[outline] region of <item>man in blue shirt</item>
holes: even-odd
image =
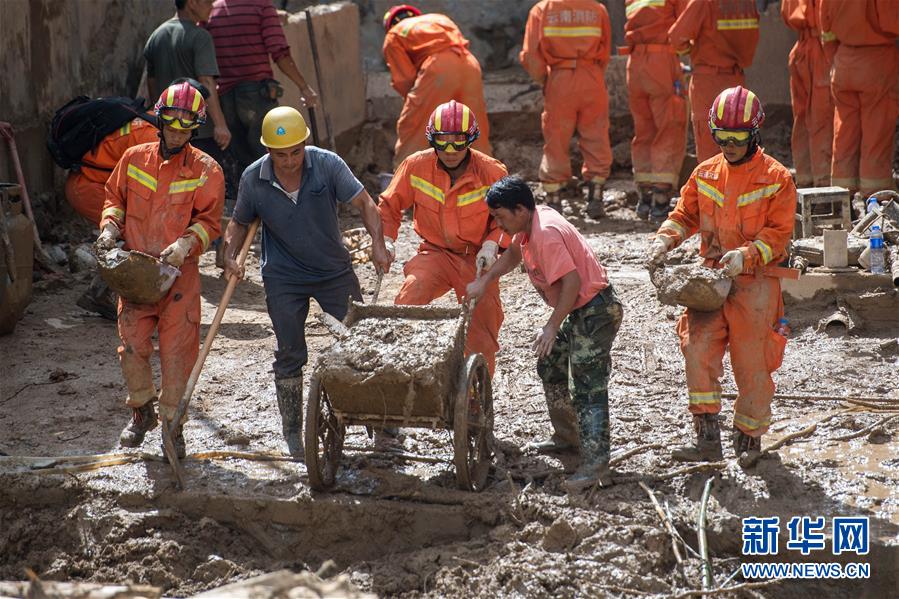
[[[241,176],[236,207],[226,231],[225,275],[243,277],[243,270],[235,261],[251,223],[258,218],[262,221],[262,272],[268,310],[277,339],[273,368],[283,431],[291,456],[302,457],[303,449],[300,433],[302,422],[302,369],[308,359],[304,330],[310,298],[314,298],[324,311],[341,321],[347,314],[349,296],[361,301],[359,282],[353,270],[350,256],[342,241],[337,214],[337,203],[350,203],[361,212],[363,222],[372,239],[373,264],[387,272],[391,259],[385,245],[377,206],[342,159],[334,153],[305,144],[309,131],[301,114],[292,107],[278,107],[268,112],[263,120],[261,142],[269,152],[248,167]]]

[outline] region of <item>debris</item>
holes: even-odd
[[[710,269],[698,263],[678,266],[650,269],[650,278],[657,291],[657,296],[661,304],[684,306],[698,311],[709,312],[721,308],[731,289],[732,280],[724,274],[723,269]]]
[[[68,256],[68,262],[70,271],[74,273],[80,272],[91,271],[95,270],[98,266],[98,262],[89,244],[82,244],[71,247]]]
[[[707,590],[711,588],[714,583],[706,533],[707,511],[711,488],[714,478],[710,477],[705,484],[704,490],[702,496],[700,509],[697,520],[697,531],[699,550],[702,561],[702,586],[703,590]]]
[[[163,298],[180,274],[180,270],[152,256],[136,251],[126,251],[116,248],[105,253],[98,259],[100,275],[110,288],[126,300],[139,304],[155,304]]]
[[[579,537],[576,531],[564,517],[559,517],[553,523],[547,530],[544,536],[542,546],[547,551],[555,553],[561,553],[571,549],[580,541]]]

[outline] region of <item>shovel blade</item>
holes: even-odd
[[[162,432],[163,449],[167,459],[173,471],[176,481],[177,486],[182,489],[184,488],[184,478],[183,467],[181,466],[177,451],[172,440],[171,434],[170,423],[163,421]]]

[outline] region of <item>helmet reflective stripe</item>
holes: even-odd
[[[166,97],[165,104],[168,108],[174,106],[175,99],[175,95],[176,87],[174,86],[169,86]]]
[[[733,89],[727,89],[719,95],[718,100],[717,113],[718,119],[724,119],[724,111],[726,102],[732,90]]]
[[[435,111],[434,126],[435,132],[439,132],[442,131],[442,110],[443,106],[441,106]]]
[[[462,122],[461,131],[467,131],[469,123],[470,109],[466,106],[462,104]]]
[[[744,106],[743,119],[744,122],[750,122],[752,115],[752,108],[756,97],[754,93],[746,89],[747,94],[746,101]]]

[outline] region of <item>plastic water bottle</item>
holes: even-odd
[[[788,320],[785,318],[780,318],[777,323],[775,327],[775,332],[780,335],[784,337],[788,337],[790,333],[790,329],[788,325]]]
[[[870,230],[869,239],[869,246],[870,250],[869,255],[870,266],[869,271],[874,274],[881,274],[885,273],[884,245],[882,232],[880,226],[872,226]]]
[[[866,214],[872,213],[875,209],[879,207],[879,204],[877,198],[872,196],[867,199],[866,204]]]

